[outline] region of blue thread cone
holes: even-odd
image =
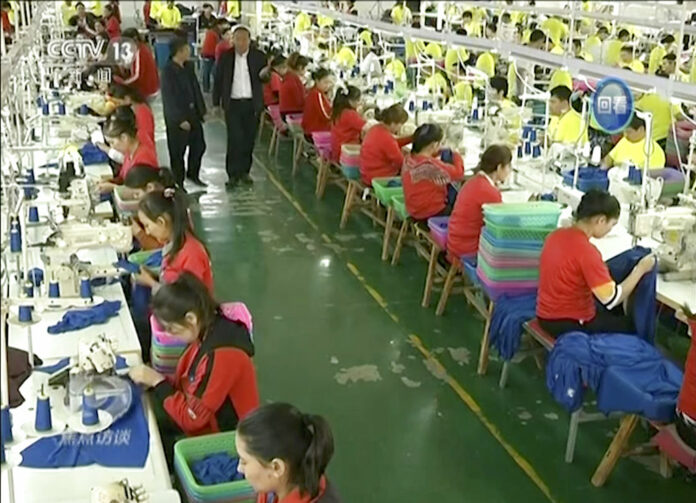
[[[21,305],[18,309],[18,321],[26,323],[30,323],[32,320],[32,306],[28,305]]]
[[[29,168],[27,172],[27,183],[30,184],[35,184],[36,182],[34,170],[33,168]]]
[[[13,441],[12,424],[11,413],[9,407],[3,407],[0,412],[1,435],[3,443],[9,443]]]
[[[80,281],[80,294],[81,298],[92,298],[92,292],[90,280],[89,278],[85,278],[83,277]]]
[[[535,129],[531,129],[529,136],[529,141],[534,142],[537,140],[537,130]]]
[[[94,391],[89,387],[84,390],[82,402],[82,424],[86,426],[93,426],[99,422],[98,411],[96,407],[94,395]]]
[[[531,155],[531,145],[532,147],[531,140],[530,142],[529,140],[525,142],[524,147],[524,151],[525,155]]]
[[[60,296],[60,292],[59,283],[57,282],[50,282],[49,285],[48,294],[49,298],[59,298]]]
[[[523,156],[523,146],[521,145],[520,144],[517,148],[517,156],[518,158],[522,158]]]
[[[27,297],[32,298],[34,297],[34,285],[32,281],[29,281],[24,284],[24,292]]]
[[[89,111],[87,104],[83,104],[80,108],[80,114],[83,115],[88,115]]]
[[[478,108],[474,108],[476,109],[473,109],[472,118],[474,120],[478,120],[479,118],[479,112]]]
[[[10,248],[11,252],[16,253],[21,252],[22,248],[21,234],[19,224],[16,220],[11,223],[10,236]]]
[[[58,105],[58,114],[61,115],[65,115],[66,113],[66,108],[64,103],[63,102],[59,102]]]
[[[38,208],[35,206],[30,206],[28,216],[29,222],[35,223],[39,221],[39,215]]]
[[[529,135],[530,136],[532,131],[532,127],[530,125],[526,125],[523,129],[523,139],[529,139]]]
[[[42,113],[44,116],[48,116],[50,113],[50,108],[48,103],[46,102],[44,102],[42,106]]]
[[[533,146],[533,154],[532,154],[534,158],[537,158],[541,156],[541,147],[539,143],[537,141]]]
[[[35,426],[36,431],[42,432],[49,431],[53,428],[52,423],[50,400],[48,396],[41,394],[37,395]]]

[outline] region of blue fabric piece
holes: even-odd
[[[657,309],[656,300],[657,266],[651,271],[643,276],[630,296],[629,305],[631,309],[630,314],[635,324],[638,336],[653,345],[656,333],[656,325]],[[650,253],[650,249],[642,247],[634,247],[607,261],[607,265],[615,282],[620,284],[630,274],[634,267],[642,258]]]
[[[39,287],[43,283],[44,279],[44,271],[41,269],[36,267],[28,270],[28,276],[32,282],[35,287]]]
[[[55,468],[85,466],[96,464],[107,467],[132,467],[141,468],[145,465],[149,452],[150,435],[146,417],[142,405],[141,390],[131,382],[133,401],[127,413],[102,432],[91,434],[68,433],[39,439],[23,450],[21,466],[36,468]]]
[[[160,267],[162,263],[162,250],[158,249],[151,254],[142,264],[149,267]]]
[[[136,264],[125,259],[120,259],[112,265],[120,269],[122,269],[126,271],[131,274],[137,274],[140,270],[140,265]]]
[[[599,410],[607,414],[617,411],[638,413],[649,419],[660,420],[671,420],[664,412],[671,407],[670,415],[673,414],[683,377],[678,368],[664,357],[650,344],[636,336],[623,334],[600,334],[590,335],[580,332],[569,332],[557,340],[547,362],[546,377],[547,387],[557,402],[570,412],[577,410],[582,406],[585,386],[597,392]]]
[[[71,358],[67,357],[60,360],[56,363],[52,365],[46,365],[39,367],[34,368],[35,371],[43,372],[48,374],[52,374],[57,372],[68,366]],[[117,355],[116,359],[115,368],[117,370],[128,368],[129,366],[126,362],[125,358]]]
[[[440,159],[444,162],[449,164],[453,163],[453,153],[452,149],[448,148],[445,148],[440,151]]]
[[[503,295],[496,300],[491,318],[490,331],[490,344],[497,349],[501,357],[507,361],[511,360],[519,349],[524,323],[535,317],[536,303],[536,294],[513,296]]]
[[[239,459],[224,452],[209,455],[200,460],[193,462],[191,466],[193,474],[200,485],[206,486],[224,483],[232,481],[243,480],[244,476],[238,472]]]
[[[132,314],[135,319],[145,320],[149,319],[149,306],[152,293],[151,288],[140,284],[134,284],[131,296],[131,308]]]
[[[88,142],[78,151],[82,157],[84,165],[99,164],[108,162],[108,157],[106,153],[105,153],[96,146],[90,142]]]
[[[401,187],[402,185],[402,181],[399,179],[391,179],[393,180],[389,180],[386,185],[387,188],[392,188]]]
[[[96,324],[100,324],[106,322],[110,318],[118,314],[122,303],[118,301],[105,301],[95,306],[84,309],[71,310],[65,313],[62,319],[55,325],[48,327],[47,332],[53,334],[57,334],[82,329]]]

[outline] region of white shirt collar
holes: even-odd
[[[237,58],[246,58],[249,52],[249,49],[247,49],[247,51],[241,54],[235,51],[235,54]]]

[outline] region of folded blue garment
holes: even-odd
[[[39,439],[23,450],[21,466],[35,468],[57,468],[83,466],[95,464],[107,467],[133,467],[142,468],[145,464],[149,453],[150,437],[147,421],[142,404],[141,392],[137,386],[131,383],[133,397],[132,404],[127,413],[102,432],[91,434],[68,433]]]
[[[162,263],[162,250],[158,249],[151,254],[143,263],[143,265],[151,267],[160,267]]]
[[[110,318],[118,314],[121,307],[121,301],[105,301],[100,304],[86,309],[71,310],[65,313],[62,319],[55,325],[48,327],[47,332],[53,334],[57,334],[85,328],[96,324],[100,324],[106,322]]]
[[[48,374],[52,374],[57,372],[68,366],[71,358],[67,357],[60,360],[56,363],[52,365],[46,365],[39,367],[34,368],[35,371],[43,372]],[[129,367],[125,359],[121,356],[117,355],[116,359],[115,368],[117,370],[124,369]]]
[[[116,267],[124,270],[131,274],[137,274],[140,270],[140,265],[136,264],[125,259],[120,259],[112,265]]]
[[[597,392],[599,409],[606,414],[617,411],[639,413],[650,419],[669,420],[663,412],[670,408],[664,404],[665,400],[671,400],[671,415],[674,409],[683,377],[681,371],[650,344],[637,336],[622,334],[598,334],[590,335],[580,332],[571,332],[558,338],[549,356],[546,371],[546,384],[554,399],[570,412],[577,410],[582,406],[585,386]]]
[[[108,162],[108,157],[106,153],[90,142],[88,142],[78,151],[82,157],[84,165],[97,164],[104,163]]]
[[[490,332],[490,344],[497,349],[501,357],[507,361],[511,360],[519,349],[524,323],[535,317],[536,303],[536,293],[528,295],[513,296],[503,295],[496,300],[491,319]]]
[[[239,459],[224,452],[220,453],[212,454],[192,463],[191,468],[196,479],[200,485],[206,486],[224,483],[232,481],[243,480],[245,476],[238,472]]]

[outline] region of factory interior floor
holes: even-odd
[[[555,403],[546,389],[544,375],[531,360],[513,366],[506,390],[497,387],[501,364],[494,356],[487,377],[476,376],[476,364],[483,323],[461,296],[452,296],[443,317],[433,314],[440,290],[435,291],[430,309],[420,307],[426,264],[409,248],[404,251],[400,264],[394,267],[380,260],[382,231],[361,214],[354,214],[341,232],[338,225],[344,193],[330,185],[322,201],[314,196],[315,170],[305,162],[294,180],[291,175],[292,142],[282,142],[277,159],[267,157],[269,129],[257,146],[253,170],[254,188],[224,189],[225,128],[221,120],[209,120],[205,127],[207,147],[201,178],[210,184],[206,192],[190,192],[196,229],[209,248],[214,270],[216,296],[221,301],[243,300],[254,316],[255,360],[262,400],[292,402],[304,411],[325,415],[333,428],[337,448],[328,472],[346,502],[414,502],[539,503],[695,502],[696,481],[677,471],[668,481],[657,474],[657,456],[621,460],[604,488],[593,488],[589,480],[618,426],[618,419],[581,425],[573,464],[563,462],[569,415]],[[154,106],[158,122],[158,149],[162,166],[168,162],[160,104]],[[641,428],[634,440],[647,440],[647,433]]]

